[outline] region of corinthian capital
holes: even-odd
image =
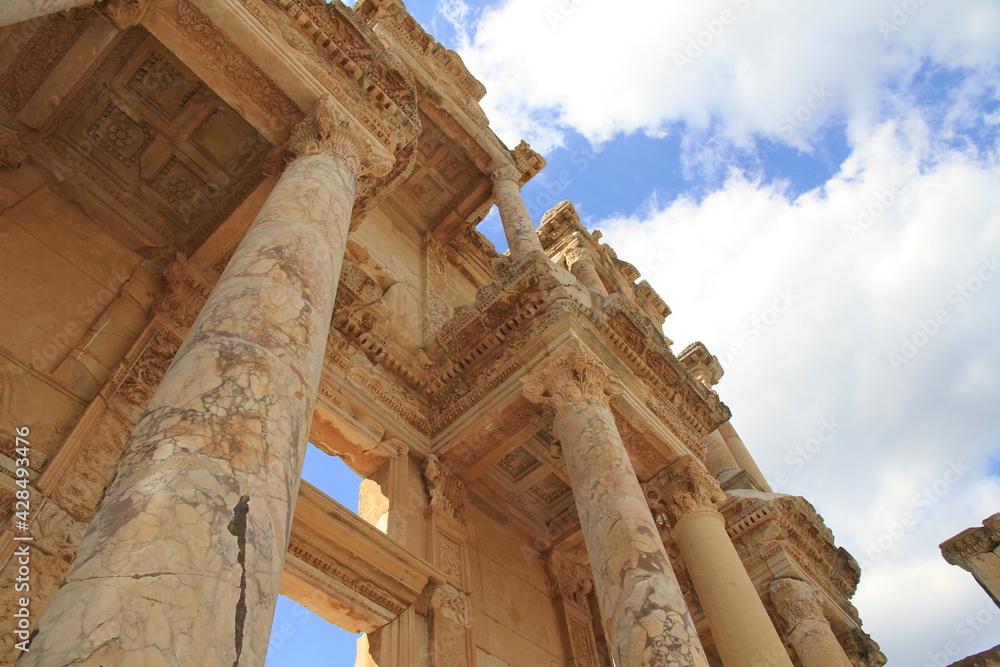
[[[574,339],[552,358],[529,376],[521,379],[523,394],[528,400],[553,410],[557,413],[571,403],[596,402],[608,406],[611,398],[620,394],[622,390],[618,376],[613,373],[578,341]]]
[[[511,164],[507,164],[493,170],[491,174],[491,179],[494,184],[502,180],[510,180],[519,183],[521,178],[521,172],[517,167]]]
[[[330,95],[323,95],[310,115],[295,127],[285,149],[293,158],[297,158],[325,153],[332,153],[345,159],[358,177],[368,174],[384,176],[389,173],[394,162],[394,156],[382,146],[373,143],[358,124],[343,111]]]
[[[784,622],[789,633],[802,621],[811,619],[816,620],[826,620],[823,611],[819,591],[812,585],[797,579],[784,578],[775,580],[770,584],[770,595],[778,613]]]
[[[647,501],[665,512],[670,525],[676,525],[679,520],[692,512],[715,510],[719,504],[725,500],[725,494],[716,480],[698,460],[689,455],[684,455],[664,469],[644,485]]]

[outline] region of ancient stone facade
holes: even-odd
[[[714,388],[723,369],[700,342],[676,354],[662,327],[671,310],[636,270],[584,226],[568,201],[533,222],[519,191],[546,163],[523,142],[511,150],[494,135],[478,102],[486,92],[455,54],[434,41],[397,0],[358,0],[353,8],[311,0],[48,0],[12,0],[0,8],[0,457],[0,604],[5,620],[0,661],[23,664],[262,665],[277,596],[284,593],[345,630],[360,632],[358,666],[773,665],[878,667],[886,662],[850,604],[861,572],[806,500],[771,492]],[[308,441],[363,475],[359,513],[352,513],[299,478]],[[502,255],[475,227],[497,205],[510,250]],[[952,551],[965,563],[985,553],[971,536]]]

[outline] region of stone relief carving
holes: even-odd
[[[647,482],[644,486],[647,502],[665,513],[667,522],[672,526],[689,513],[699,511],[714,511],[727,497],[717,482],[699,461],[688,455],[684,455]]]
[[[429,455],[425,461],[423,468],[423,475],[427,491],[430,497],[430,506],[441,511],[446,515],[462,524],[465,524],[465,507],[466,493],[464,483],[453,473],[434,455]]]
[[[622,390],[619,378],[578,341],[574,340],[530,376],[522,379],[523,393],[527,399],[559,413],[568,403],[581,402],[596,402],[608,407],[612,398],[620,394]]]

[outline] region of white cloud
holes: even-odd
[[[934,167],[918,170],[926,155],[888,122],[857,147],[842,171],[821,188],[791,200],[782,190],[733,175],[724,187],[698,202],[682,199],[629,216],[600,222],[605,241],[640,269],[674,310],[664,329],[679,347],[700,339],[727,364],[727,373],[717,389],[734,413],[734,422],[777,490],[806,496],[822,513],[842,544],[866,565],[856,602],[867,627],[894,664],[923,665],[928,653],[949,642],[964,614],[975,613],[989,601],[968,574],[945,564],[936,545],[1000,509],[1000,484],[985,475],[986,457],[1000,442],[994,407],[1000,402],[1000,353],[995,332],[1000,330],[1000,208],[1000,166],[971,161],[959,151],[937,156]],[[931,583],[968,581],[938,609]],[[825,418],[839,425],[833,438],[817,448],[814,438]],[[985,634],[960,647],[991,647]]]
[[[660,132],[683,122],[685,130],[709,129],[737,143],[745,143],[754,135],[772,136],[805,149],[822,123],[838,116],[857,126],[877,124],[888,106],[907,105],[905,90],[888,94],[886,82],[905,83],[927,57],[947,67],[977,67],[992,63],[990,79],[996,86],[995,67],[1000,50],[1000,6],[990,0],[966,0],[958,6],[941,0],[846,0],[834,3],[805,3],[795,0],[706,0],[698,3],[662,0],[622,4],[607,0],[509,0],[484,12],[474,26],[472,42],[459,50],[472,71],[483,80],[489,92],[484,103],[499,135],[513,145],[523,135],[544,151],[559,143],[553,128],[575,128],[596,142],[608,138],[616,131]],[[894,7],[904,6],[914,14],[896,14]]]

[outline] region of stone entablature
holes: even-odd
[[[940,545],[941,552],[947,562],[962,568],[971,573],[996,604],[1000,607],[1000,513],[991,516],[984,520],[982,526],[965,530]]]

